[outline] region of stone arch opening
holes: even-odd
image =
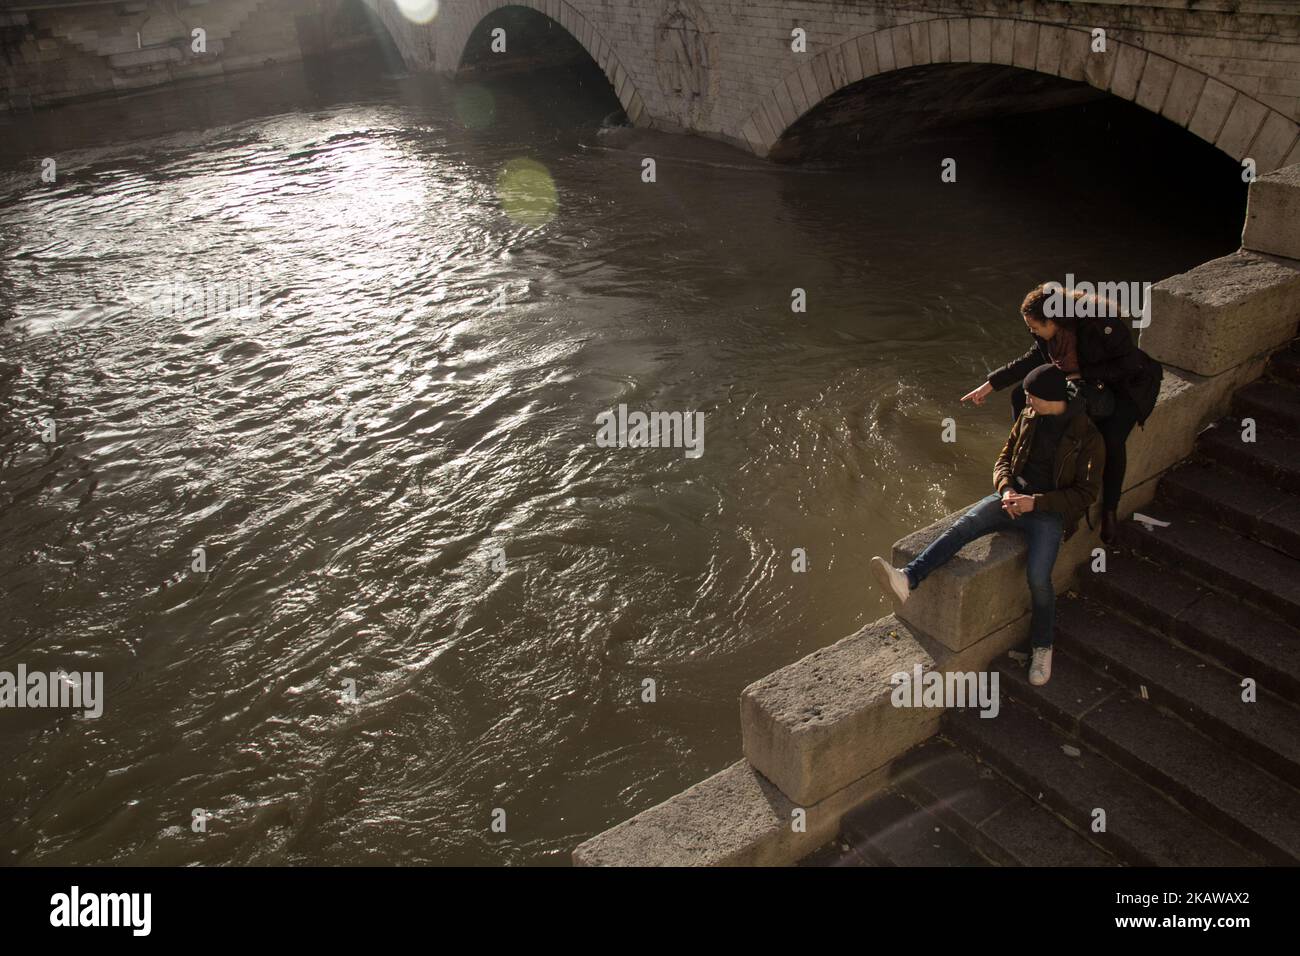
[[[617,103],[611,118],[621,122],[634,122],[644,108],[630,76],[619,61],[612,47],[576,10],[566,3],[559,4],[560,17],[555,18],[542,11],[544,0],[525,0],[521,3],[502,4],[489,11],[469,29],[463,44],[459,44],[458,74],[466,75],[522,73],[540,68],[558,67],[589,68],[603,77]]]
[[[1017,231],[1021,220],[1027,233],[1038,235],[1044,223],[1052,223],[1055,236],[1113,236],[1117,251],[1130,246],[1133,235],[1147,235],[1141,223],[1158,222],[1171,233],[1212,236],[1219,255],[1230,251],[1239,241],[1247,194],[1240,165],[1214,146],[1130,102],[1091,87],[1017,68],[985,64],[937,64],[894,71],[851,84],[820,102],[788,129],[768,155],[774,162],[859,169],[872,178],[897,182],[901,191],[932,197],[936,207],[968,215],[972,204],[988,206],[990,229]],[[1180,271],[1202,260],[1174,263]]]
[[[371,7],[361,0],[342,0],[334,10],[328,21],[330,30],[333,35],[350,39],[355,43],[371,42],[388,54],[400,55],[396,43],[387,26]]]
[[[304,61],[311,62],[343,52],[360,48],[377,48],[393,73],[403,68],[401,55],[388,27],[372,7],[362,0],[330,0],[319,5],[314,15],[298,17],[295,22],[299,45]]]
[[[523,5],[507,5],[494,10],[477,23],[467,38],[459,64],[460,74],[515,73],[545,67],[573,66],[595,60],[578,39],[548,16]]]
[[[785,129],[770,149],[767,158],[781,163],[851,157],[914,142],[930,135],[1012,115],[1038,112],[1106,100],[1110,95],[1092,87],[1051,76],[1002,64],[934,64],[891,71],[848,84],[820,101]]]
[[[878,78],[896,94],[933,79],[936,68],[975,67],[979,83],[1029,96],[1115,97],[1183,128],[1235,160],[1253,159],[1260,174],[1283,166],[1300,141],[1300,124],[1267,105],[1191,67],[1137,46],[1110,39],[1104,51],[1094,51],[1088,31],[1023,21],[988,18],[932,19],[878,30],[845,41],[810,58],[770,90],[741,125],[742,134],[754,152],[777,159],[789,154],[793,143],[819,121],[815,118],[796,130],[809,114],[844,91]],[[972,102],[963,90],[959,99],[969,107]]]

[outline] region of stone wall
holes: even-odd
[[[330,28],[340,11],[340,0],[184,0],[180,3],[143,1],[24,9],[20,2],[0,13],[0,110],[44,106],[78,98],[257,68],[272,63],[295,61],[314,50],[302,48],[300,25],[309,28],[306,41],[334,35]],[[206,51],[194,52],[191,31],[198,26],[206,32]]]

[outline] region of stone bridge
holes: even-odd
[[[1114,95],[1184,127],[1237,160],[1253,159],[1260,174],[1300,160],[1300,0],[890,0],[451,0],[0,0],[0,108],[48,104],[81,96],[251,68],[328,51],[354,42],[358,17],[394,41],[409,69],[450,73],[491,64],[493,30],[503,28],[512,54],[549,35],[533,52],[553,53],[557,35],[598,64],[633,125],[700,133],[777,160],[798,152],[801,139],[838,126],[867,136],[905,138],[927,125],[1035,108],[1084,97]],[[206,29],[206,50],[194,51],[189,37],[196,26]]]
[[[974,64],[986,70],[1029,71],[1055,81],[1118,96],[1184,127],[1237,160],[1253,158],[1260,173],[1300,160],[1300,3],[1200,0],[1062,2],[1058,0],[805,0],[650,0],[644,3],[603,0],[442,0],[366,0],[387,26],[409,68],[454,73],[470,58],[484,58],[494,22],[505,23],[506,8],[529,8],[571,33],[603,71],[633,125],[686,130],[725,140],[761,156],[779,155],[782,141],[810,111],[851,87],[879,100],[908,89],[907,77],[932,76],[929,99],[918,104],[936,114],[965,99]]]

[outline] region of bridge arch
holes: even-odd
[[[552,20],[571,35],[595,61],[605,75],[631,123],[643,124],[648,120],[643,99],[632,76],[612,44],[575,5],[564,0],[467,0],[437,4],[438,13],[427,24],[417,24],[405,19],[395,0],[365,0],[378,14],[388,27],[409,65],[453,72],[464,62],[467,47],[477,27],[487,18],[498,11],[511,7],[530,9]]]
[[[1184,128],[1238,161],[1251,157],[1261,175],[1295,160],[1300,147],[1300,125],[1268,105],[1192,67],[1107,34],[1105,54],[1092,54],[1090,30],[1006,18],[961,17],[931,19],[862,33],[809,57],[767,92],[741,125],[741,136],[755,154],[766,157],[795,124],[830,96],[865,79],[914,67],[945,63],[1005,65],[1084,83],[1130,101]]]

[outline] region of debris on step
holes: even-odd
[[[1136,512],[1131,515],[1132,520],[1139,522],[1149,531],[1151,531],[1158,527],[1166,527],[1170,526],[1170,522],[1164,521]]]
[[[1068,744],[1062,744],[1061,747],[1062,751],[1069,757],[1077,757],[1081,756],[1081,751],[1080,749]]]
[[[1141,699],[1148,700],[1149,698],[1147,689],[1145,685],[1139,685],[1140,695]]]

